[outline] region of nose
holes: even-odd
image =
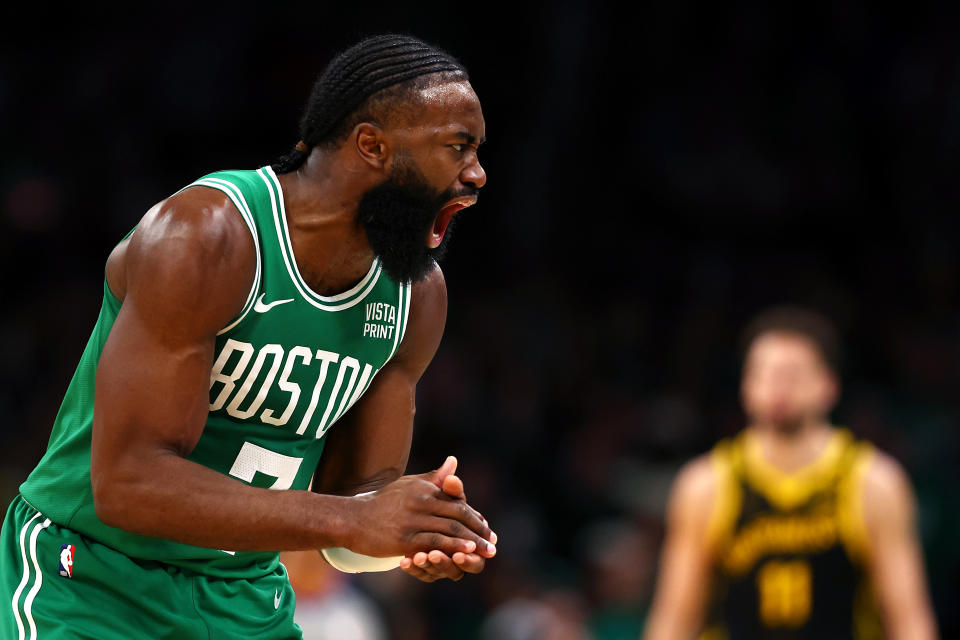
[[[460,175],[460,181],[477,189],[482,188],[486,182],[486,173],[476,157],[473,162],[466,166],[462,171]]]

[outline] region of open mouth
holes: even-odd
[[[455,214],[461,210],[474,205],[477,201],[477,195],[472,195],[468,196],[461,196],[451,200],[442,207],[436,217],[427,237],[427,244],[432,249],[437,248],[441,243],[451,220]]]

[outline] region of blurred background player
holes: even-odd
[[[936,627],[926,588],[923,562],[916,531],[914,497],[905,472],[895,460],[853,437],[849,431],[831,425],[828,417],[839,396],[838,366],[839,344],[836,329],[822,316],[803,309],[778,308],[758,316],[745,331],[741,397],[749,425],[733,439],[721,441],[711,452],[688,463],[674,482],[668,509],[666,542],[645,640],[745,638],[887,638],[921,640],[936,637]]]

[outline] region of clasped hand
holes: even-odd
[[[477,549],[484,554],[475,552],[469,553],[458,551],[451,556],[436,548],[427,552],[419,551],[412,556],[405,556],[401,561],[401,570],[424,582],[430,582],[445,578],[458,582],[466,573],[479,574],[484,568],[486,558],[496,554],[497,535],[491,530],[487,539],[491,542],[486,551]],[[451,455],[436,473],[437,486],[446,494],[465,503],[466,499],[463,482],[455,474],[457,462]],[[483,519],[483,525],[489,529],[487,521]]]

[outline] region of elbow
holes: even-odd
[[[112,526],[117,526],[116,521],[117,516],[114,497],[115,493],[109,480],[105,478],[103,473],[95,474],[91,473],[92,495],[95,513],[98,519],[105,524]]]
[[[131,525],[129,521],[129,510],[122,507],[130,502],[124,498],[124,488],[129,484],[109,473],[101,471],[97,473],[91,473],[92,495],[95,513],[98,519],[103,523],[109,526],[125,529],[129,529]]]
[[[170,503],[167,487],[174,484],[175,470],[164,464],[162,459],[137,452],[133,454],[115,457],[109,460],[98,459],[95,453],[91,458],[91,485],[93,505],[96,516],[103,524],[141,535],[151,535],[155,537],[165,522],[162,505]]]

